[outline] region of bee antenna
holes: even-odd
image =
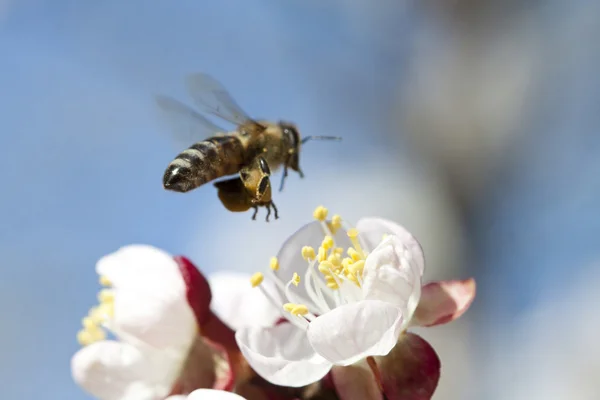
[[[302,145],[303,144],[311,140],[326,140],[341,141],[342,139],[341,137],[329,136],[307,136],[301,140]]]

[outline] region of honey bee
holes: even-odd
[[[312,139],[329,140],[341,140],[341,138],[328,136],[308,136],[302,139],[295,125],[285,121],[272,122],[250,118],[235,101],[222,84],[207,74],[197,72],[187,77],[186,84],[189,94],[200,109],[237,126],[233,131],[227,131],[186,105],[171,97],[162,95],[156,96],[156,101],[160,109],[181,139],[194,140],[204,139],[195,143],[175,157],[166,169],[163,178],[163,185],[165,189],[178,192],[187,192],[216,179],[238,173],[239,177],[215,183],[219,198],[227,210],[240,212],[254,208],[253,220],[255,218],[259,207],[267,207],[267,222],[273,207],[276,220],[279,214],[271,198],[270,172],[284,167],[280,187],[281,192],[290,169],[298,173],[300,177],[305,177],[299,165],[299,154],[301,145]]]

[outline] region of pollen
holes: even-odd
[[[331,227],[332,231],[334,234],[341,228],[342,224],[342,218],[338,215],[337,214],[333,216],[331,222]]]
[[[101,304],[110,303],[114,302],[115,295],[113,290],[109,289],[104,289],[99,292],[98,296],[98,300]]]
[[[279,270],[279,263],[277,258],[276,257],[272,257],[270,261],[270,266],[271,270],[275,271]]]
[[[291,282],[296,286],[298,286],[300,282],[300,276],[296,273],[294,273],[293,277]]]
[[[326,251],[332,248],[333,248],[334,244],[333,238],[331,236],[327,235],[323,240],[321,247],[323,247]]]
[[[311,261],[315,259],[316,258],[315,249],[309,246],[304,246],[302,249],[301,254],[305,261]]]
[[[258,272],[257,271],[250,279],[250,280],[252,287],[256,287],[260,285],[263,281],[264,280],[264,276],[262,273]]]
[[[112,286],[112,282],[105,276],[101,276],[100,275],[99,282],[102,286],[107,286],[105,287]]]
[[[322,206],[318,206],[314,211],[313,213],[313,217],[317,220],[322,222],[326,220],[328,213],[328,209]]]
[[[85,330],[80,330],[77,334],[77,340],[81,346],[86,346],[93,343],[95,341],[93,336],[89,331],[84,329]]]
[[[324,261],[319,264],[318,268],[320,272],[326,275],[330,275],[334,268],[334,267],[332,263],[327,261]]]
[[[348,267],[350,273],[356,277],[358,277],[362,276],[364,268],[365,262],[364,260],[359,260],[352,264]]]
[[[296,316],[303,316],[309,313],[308,306],[301,304],[287,303],[283,305],[284,310]]]
[[[320,247],[318,253],[317,260],[320,262],[325,261],[327,257],[327,253],[325,249],[322,247]]]

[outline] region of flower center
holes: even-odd
[[[336,246],[335,235],[342,227],[342,218],[338,215],[334,215],[331,220],[327,220],[328,210],[324,207],[318,206],[313,213],[314,218],[321,223],[324,238],[316,252],[313,247],[307,246],[302,247],[301,254],[307,265],[302,277],[295,271],[292,278],[285,285],[274,272],[279,270],[279,263],[276,257],[271,258],[270,269],[271,279],[284,295],[286,301],[282,306],[267,293],[261,285],[265,276],[259,272],[252,276],[251,283],[253,287],[259,287],[267,298],[280,310],[285,311],[282,315],[289,321],[303,328],[318,316],[327,312],[341,305],[355,302],[362,299],[362,277],[367,253],[360,244],[358,232],[355,228],[351,228],[346,231],[351,244],[347,249]],[[305,295],[292,290],[292,285],[298,286],[302,283]]]
[[[99,304],[91,308],[87,316],[82,319],[82,324],[83,328],[77,333],[77,339],[81,346],[85,346],[101,340],[105,339],[107,335],[106,330],[106,322],[114,316],[114,290],[110,288],[112,284],[105,276],[100,276],[100,284],[105,287],[98,293],[98,298]]]

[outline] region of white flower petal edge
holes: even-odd
[[[199,389],[192,392],[187,398],[189,400],[245,400],[243,397],[233,393],[224,391],[209,389]]]
[[[293,387],[301,387],[317,381],[327,374],[333,365],[317,354],[311,346],[305,332],[290,323],[283,323],[270,328],[246,327],[236,332],[236,340],[242,353],[252,368],[267,381],[277,385]]]
[[[148,273],[158,271],[164,274],[165,266],[172,265],[178,267],[171,255],[161,249],[148,245],[136,244],[121,247],[116,251],[100,258],[96,265],[96,271],[98,275],[108,277],[114,286],[120,286],[132,284],[139,285],[143,283],[145,279],[139,279]],[[177,270],[171,267],[172,272]]]
[[[281,313],[272,304],[261,291],[251,287],[248,283],[252,275],[233,272],[218,272],[210,275],[208,280],[211,288],[212,295],[211,308],[214,313],[230,327],[236,331],[245,326],[260,326],[269,327],[274,325],[277,320],[281,317]],[[265,281],[265,285],[269,284]]]
[[[404,241],[396,236],[392,235],[383,240],[367,257],[363,274],[363,293],[365,299],[384,301],[401,309],[403,313],[405,325],[408,324],[418,305],[421,293],[421,274],[418,266],[414,263],[410,263],[406,256],[407,252]]]
[[[422,276],[425,265],[424,253],[421,245],[415,237],[405,228],[389,220],[372,217],[359,219],[356,227],[360,234],[361,238],[365,243],[369,249],[375,248],[381,241],[384,234],[394,235],[399,238],[408,249],[410,254],[409,261],[414,262]]]
[[[131,345],[114,341],[100,341],[83,348],[74,355],[71,361],[71,368],[73,377],[76,383],[93,396],[102,400],[149,400],[167,395],[171,389],[171,384],[174,378],[170,375],[175,371],[169,371],[170,364],[159,358],[151,359],[146,352],[142,353],[139,349]]]
[[[366,300],[338,307],[331,311],[317,318],[309,324],[307,333],[310,343],[317,353],[336,365],[350,365],[369,356],[387,355],[395,345],[401,330],[403,321],[401,309],[384,301],[374,300]]]
[[[158,348],[169,347],[185,353],[191,344],[196,332],[196,321],[193,311],[187,302],[186,286],[177,263],[168,253],[154,247],[145,245],[131,245],[122,248],[100,259],[97,264],[97,273],[110,281],[114,295],[114,316],[107,325],[120,339],[127,340],[132,337],[151,346]]]

